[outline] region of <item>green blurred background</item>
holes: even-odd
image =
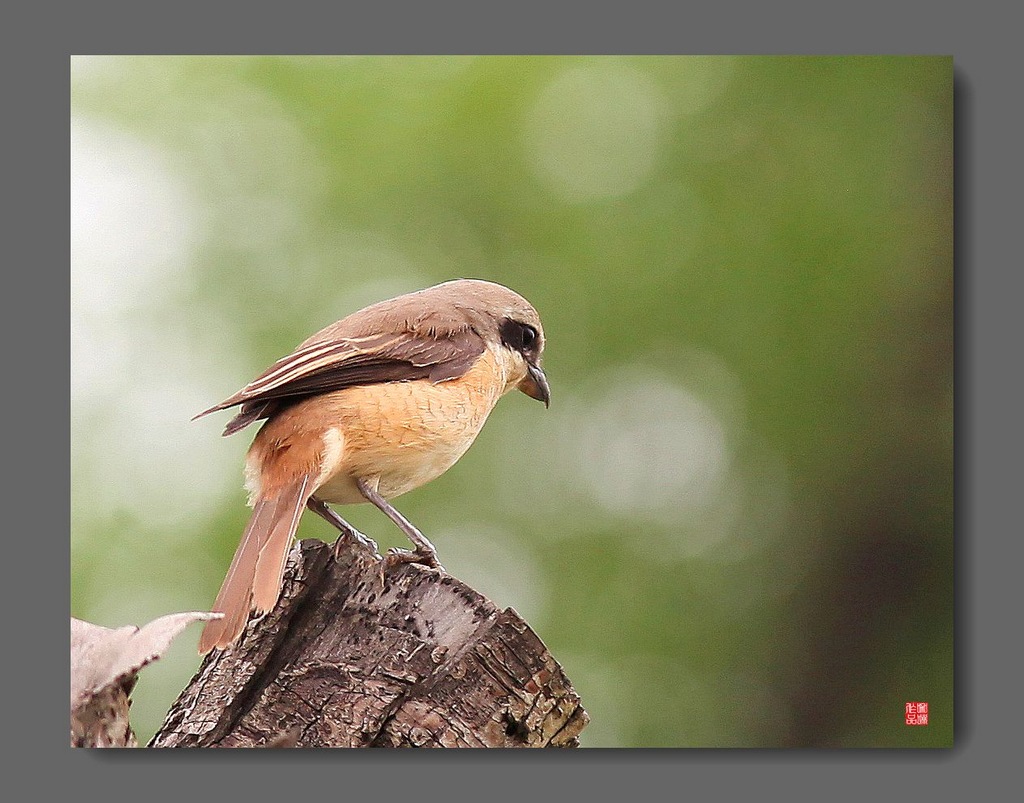
[[[397,506],[433,540],[448,571],[527,619],[564,667],[592,717],[583,746],[945,746],[953,741],[953,488],[952,59],[943,57],[74,57],[71,62],[72,430],[71,612],[107,627],[142,623],[168,612],[209,609],[247,518],[241,464],[253,431],[221,439],[228,412],[191,423],[190,416],[231,394],[315,330],[368,303],[457,276],[504,282],[531,300],[545,320],[551,410],[517,393],[501,402],[471,451],[441,479],[400,499]],[[148,740],[198,664],[196,626],[141,675],[132,712],[140,743]],[[383,515],[365,506],[340,511],[384,548],[405,540]],[[904,725],[907,701],[930,703],[928,727]],[[334,538],[326,523],[306,515],[299,537]]]

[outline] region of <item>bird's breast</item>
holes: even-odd
[[[393,498],[431,481],[452,466],[471,446],[498,399],[508,389],[508,367],[487,349],[476,365],[462,377],[434,384],[427,380],[404,381],[352,387],[307,399],[268,421],[252,446],[255,451],[259,442],[269,457],[271,450],[298,453],[292,442],[316,440],[319,481],[315,494],[324,501],[342,504],[365,502],[355,485],[356,478],[372,483],[385,498]]]

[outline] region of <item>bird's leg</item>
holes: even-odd
[[[378,554],[377,544],[371,539],[364,535],[343,519],[324,502],[312,495],[306,502],[308,508],[340,531],[339,542],[343,536],[371,549],[374,554]]]
[[[356,484],[361,494],[385,514],[403,531],[416,547],[415,551],[396,549],[390,549],[386,558],[388,567],[402,563],[421,563],[440,570],[444,570],[438,561],[436,550],[427,538],[407,519],[374,489],[361,479],[357,479]]]

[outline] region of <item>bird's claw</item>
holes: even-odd
[[[354,528],[351,528],[340,533],[334,544],[334,551],[336,556],[340,554],[342,547],[347,544],[354,543],[370,550],[373,555],[379,555],[378,546],[374,540],[363,534]]]
[[[443,572],[445,568],[438,562],[436,552],[432,551],[409,550],[397,548],[390,548],[384,559],[384,566],[385,570],[407,563],[418,563]]]

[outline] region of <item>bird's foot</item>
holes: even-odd
[[[436,551],[432,550],[409,550],[397,548],[390,548],[384,559],[384,567],[385,571],[399,565],[410,563],[417,563],[445,572],[444,567],[438,562]]]
[[[379,554],[377,542],[354,528],[346,535],[357,543],[369,549],[375,554]]]
[[[363,534],[354,528],[350,528],[340,532],[338,538],[335,540],[333,549],[336,557],[340,555],[344,547],[352,544],[356,544],[370,550],[374,556],[379,556],[378,545],[374,540]]]

